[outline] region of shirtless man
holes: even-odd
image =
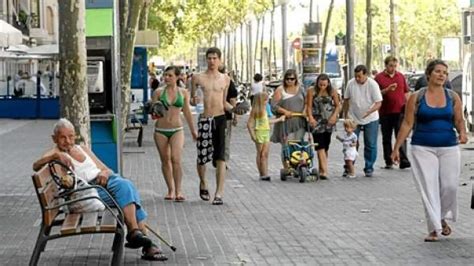
[[[192,80],[192,89],[191,94],[193,105],[199,100],[202,100],[204,104],[204,111],[200,116],[198,120],[198,131],[197,148],[198,152],[197,161],[197,169],[200,180],[200,196],[202,200],[206,201],[210,200],[206,176],[206,163],[212,161],[216,169],[216,190],[212,204],[215,205],[223,205],[222,199],[224,190],[224,183],[226,171],[225,160],[225,135],[226,123],[225,110],[232,111],[233,106],[226,101],[227,91],[230,81],[228,76],[219,72],[218,69],[221,63],[221,51],[215,47],[207,49],[206,56],[208,69],[204,72],[194,76]],[[196,94],[197,85],[201,87],[205,99],[197,99]]]

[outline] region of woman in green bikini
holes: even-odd
[[[181,158],[184,142],[184,137],[183,124],[180,115],[182,110],[190,130],[194,141],[197,137],[197,132],[195,128],[194,123],[189,104],[189,95],[186,89],[177,87],[177,80],[181,70],[175,66],[170,66],[165,69],[164,79],[166,86],[156,90],[153,95],[152,100],[154,102],[160,101],[168,110],[163,117],[158,118],[155,124],[155,129],[154,138],[160,157],[162,164],[162,172],[168,188],[165,200],[173,200],[180,202],[185,200],[181,190],[182,177]]]

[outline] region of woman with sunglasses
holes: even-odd
[[[284,77],[283,84],[278,87],[274,93],[272,101],[272,111],[279,116],[285,115],[285,122],[275,124],[271,140],[273,143],[282,143],[282,155],[283,152],[285,138],[292,140],[299,140],[303,138],[306,131],[305,104],[304,90],[299,84],[296,71],[293,69],[289,69],[285,72]],[[288,166],[282,157],[283,168],[286,170]]]

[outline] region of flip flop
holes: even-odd
[[[143,260],[152,261],[165,261],[169,259],[158,249],[158,247],[154,244],[152,244],[149,248],[149,249],[154,248],[156,249],[156,251],[151,253],[145,251],[146,249],[147,248],[143,248],[141,257]]]
[[[164,199],[165,200],[174,200],[174,197],[169,196],[165,196]]]
[[[425,237],[424,241],[427,242],[438,242],[439,238],[438,240],[438,237],[435,232],[430,233],[427,237]]]
[[[204,201],[208,201],[210,200],[209,191],[206,189],[200,189],[200,198]]]
[[[186,200],[184,196],[178,196],[175,198],[175,202],[184,202]]]
[[[447,224],[444,226],[442,226],[442,230],[441,234],[444,236],[449,236],[452,232],[452,231],[451,227]]]
[[[223,205],[223,201],[221,197],[218,197],[216,196],[213,201],[212,204],[213,205]]]

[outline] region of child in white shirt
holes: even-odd
[[[342,142],[343,146],[343,151],[345,163],[345,169],[349,172],[347,177],[352,178],[356,178],[354,166],[354,162],[358,155],[356,147],[358,139],[354,131],[357,126],[355,122],[349,118],[344,121],[344,126],[345,132],[343,136],[336,135],[336,139]]]

